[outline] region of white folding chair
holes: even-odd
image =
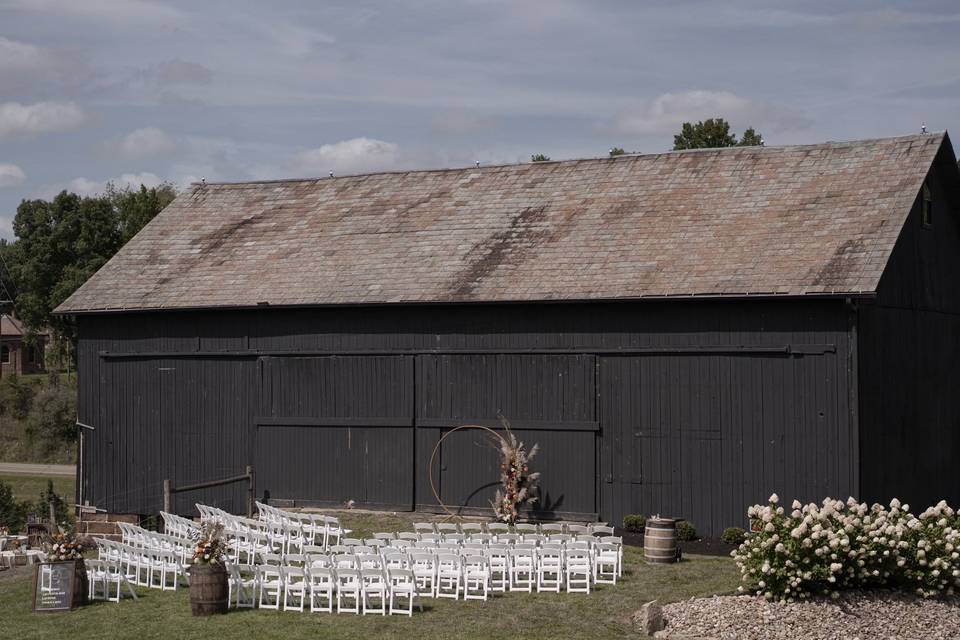
[[[566,557],[566,587],[568,593],[580,592],[589,594],[592,576],[591,555],[589,551],[580,549],[567,550]]]
[[[510,590],[532,592],[533,588],[533,584],[536,578],[536,553],[534,549],[530,548],[525,548],[515,544],[510,551]]]
[[[612,544],[617,547],[617,556],[618,560],[617,569],[617,575],[622,577],[623,557],[623,542],[622,537],[616,536],[605,536],[600,538],[600,543]]]
[[[413,570],[415,578],[417,593],[418,596],[428,596],[433,597],[436,589],[436,568],[435,557],[430,551],[412,551],[409,555],[411,569]]]
[[[472,599],[487,600],[490,588],[490,568],[487,559],[481,555],[465,555],[462,561],[462,572],[463,578],[464,600]]]
[[[486,548],[486,555],[490,570],[492,591],[503,592],[507,591],[510,580],[510,559],[509,550],[506,545],[492,544]]]
[[[436,558],[436,576],[435,597],[440,598],[451,598],[455,600],[459,599],[462,573],[461,557],[453,553],[437,553]]]
[[[255,568],[253,575],[248,577],[243,575],[241,571],[240,566],[234,563],[226,563],[226,567],[228,571],[228,606],[234,606],[238,608],[253,608],[257,605],[258,585],[257,575]]]
[[[566,533],[566,526],[562,523],[545,523],[540,525],[540,533],[547,535],[562,534]]]
[[[361,594],[361,582],[359,570],[346,568],[336,569],[336,584],[337,588],[336,592],[337,608],[338,613],[349,613],[360,614],[361,603],[362,599]]]
[[[393,568],[388,570],[389,604],[390,615],[397,614],[413,616],[413,607],[415,598],[421,612],[423,611],[422,603],[417,599],[418,591],[413,570]],[[398,600],[405,599],[406,603],[406,608],[398,606]]]
[[[259,565],[257,568],[257,578],[259,589],[259,608],[280,610],[284,599],[284,585],[282,567],[273,565]]]
[[[495,536],[499,536],[501,534],[505,534],[510,533],[510,528],[507,523],[499,522],[487,522],[486,527],[487,532]]]
[[[121,598],[121,590],[124,585],[133,599],[137,600],[138,598],[133,586],[128,577],[121,563],[105,561],[103,566],[104,570],[104,579],[107,590],[109,591],[112,585],[116,585],[116,592],[115,597],[107,596],[107,599],[115,602],[119,602]]]
[[[594,583],[612,584],[615,585],[617,580],[619,563],[619,551],[616,544],[609,543],[600,543],[596,545],[594,564]]]
[[[310,612],[333,612],[335,603],[336,577],[335,571],[329,566],[321,566],[311,565],[308,573],[310,608]]]
[[[563,567],[563,551],[559,549],[542,548],[537,550],[537,592],[552,591],[559,593],[562,585],[564,568]]]
[[[384,572],[378,568],[361,569],[362,595],[362,599],[363,615],[370,614],[386,615],[388,603],[388,586]]]
[[[307,580],[305,570],[301,567],[297,567],[287,566],[282,569],[284,584],[284,602],[283,606],[284,610],[294,610],[303,612],[308,590]]]
[[[468,522],[460,523],[460,529],[462,533],[466,535],[483,534],[484,532],[482,523]]]
[[[419,534],[435,534],[437,531],[433,523],[421,522],[413,523],[414,531]]]

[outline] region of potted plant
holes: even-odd
[[[203,616],[226,613],[228,606],[228,574],[224,563],[227,547],[224,538],[224,528],[222,524],[206,522],[202,524],[195,536],[196,545],[190,570],[190,599],[193,616]]]

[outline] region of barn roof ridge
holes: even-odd
[[[480,166],[430,167],[385,170],[338,174],[331,176],[313,176],[243,180],[196,181],[189,183],[191,187],[216,186],[220,187],[296,183],[309,183],[386,175],[442,173],[502,169],[534,165],[543,166],[589,162],[615,161],[632,158],[651,158],[681,154],[730,153],[747,150],[760,150],[767,152],[821,148],[832,148],[884,141],[906,140],[931,136],[942,137],[948,131],[942,130],[916,134],[862,139],[834,140],[817,143],[735,146],[660,151],[654,152],[627,152],[613,156],[590,156],[533,161],[523,161],[485,164],[481,162]]]
[[[714,297],[866,296],[874,292],[927,174],[943,148],[952,157],[947,132],[818,144],[697,150],[461,169],[390,172],[328,178],[236,183],[209,183],[184,192],[57,309],[58,313],[135,310],[400,304],[596,301]]]

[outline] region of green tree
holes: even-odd
[[[624,149],[619,147],[614,147],[609,150],[609,157],[614,157],[622,155],[626,153]]]
[[[544,162],[552,160],[550,157],[545,155],[541,153],[531,154],[531,162]]]
[[[54,316],[50,313],[101,267],[134,235],[175,197],[174,189],[168,184],[156,188],[133,190],[108,186],[106,193],[95,197],[84,197],[64,191],[50,200],[24,200],[18,208],[13,227],[17,241],[3,254],[15,285],[17,313],[31,332],[50,326],[58,337],[74,340],[74,328],[70,319]]]
[[[740,146],[762,146],[763,144],[762,136],[751,127],[750,126],[743,134],[738,144]]]
[[[742,139],[738,141],[735,133],[730,132],[730,125],[724,118],[712,118],[692,124],[688,122],[683,123],[681,132],[674,136],[674,150],[711,148],[754,145],[759,144],[762,136],[751,127],[747,129]]]

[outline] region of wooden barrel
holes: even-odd
[[[204,616],[227,613],[228,605],[228,580],[224,565],[192,565],[190,569],[190,599],[193,616]]]
[[[647,563],[665,564],[677,562],[677,539],[675,527],[676,520],[667,518],[651,518],[646,521],[644,537],[644,553]]]

